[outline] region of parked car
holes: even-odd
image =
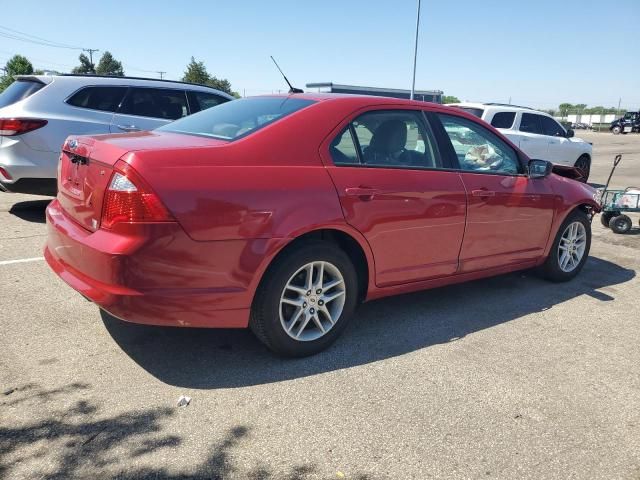
[[[610,125],[610,131],[615,134],[624,134],[634,132],[640,132],[640,112],[626,112],[624,116],[613,121]]]
[[[460,108],[482,119],[496,128],[531,158],[548,160],[554,164],[577,167],[582,173],[582,179],[586,182],[589,176],[592,156],[592,144],[574,136],[573,130],[566,129],[547,113],[523,107],[493,103],[460,103],[449,105]]]
[[[147,132],[101,136],[70,136],[63,148],[57,198],[46,209],[48,236],[44,254],[49,265],[65,282],[115,317],[135,323],[189,327],[251,327],[260,340],[280,355],[305,356],[326,348],[344,330],[358,302],[535,267],[552,281],[568,281],[581,271],[589,252],[591,238],[590,219],[599,208],[593,187],[553,174],[550,162],[530,159],[498,131],[462,110],[429,103],[377,97],[316,94],[297,94],[239,99]]]
[[[177,119],[233,99],[230,95],[209,87],[185,83],[127,77],[83,75],[30,75],[16,77],[16,81],[0,94],[0,190],[13,192],[54,195],[56,191],[56,174],[61,145],[69,134],[87,134],[118,133],[152,129]]]

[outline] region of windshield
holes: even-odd
[[[45,86],[43,83],[30,80],[18,80],[14,82],[0,94],[0,108],[2,108],[15,103],[28,97],[36,92]]]
[[[468,107],[457,107],[479,118],[483,118],[482,117],[484,110],[480,108]]]
[[[254,132],[275,121],[316,102],[311,100],[288,97],[254,97],[231,101],[181,119],[161,127],[156,130],[206,136],[226,140],[234,140]]]

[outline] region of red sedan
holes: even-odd
[[[551,281],[570,280],[581,270],[588,256],[591,238],[590,219],[599,210],[592,187],[552,173],[551,163],[540,160],[530,160],[495,129],[461,110],[428,103],[376,97],[296,94],[248,98],[230,102],[145,133],[67,138],[59,164],[58,197],[47,208],[48,241],[44,252],[49,265],[65,282],[112,315],[126,321],[167,326],[237,328],[249,326],[268,347],[283,355],[302,356],[321,351],[337,338],[361,301],[536,267]]]

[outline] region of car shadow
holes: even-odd
[[[19,202],[15,204],[9,209],[9,213],[23,220],[36,223],[45,223],[46,219],[45,209],[52,200],[48,199],[46,200],[36,200]]]
[[[608,291],[607,287],[626,282],[635,277],[635,271],[591,256],[580,275],[570,282],[559,285],[544,281],[529,271],[510,274],[447,287],[383,299],[364,304],[358,311],[350,326],[331,348],[315,356],[301,359],[282,359],[272,354],[256,340],[248,330],[193,329],[144,326],[121,322],[103,311],[102,318],[106,329],[126,354],[149,373],[168,384],[184,387],[205,389],[230,388],[278,382],[361,365],[401,355],[434,345],[455,341],[475,332],[517,319],[529,314],[546,310],[581,295],[587,295],[603,302],[614,301],[614,290]]]

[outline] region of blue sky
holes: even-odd
[[[168,78],[180,79],[191,55],[205,62],[211,74],[228,78],[237,91],[251,95],[286,88],[268,56],[274,55],[292,82],[303,89],[305,83],[323,81],[348,84],[402,88],[410,88],[415,22],[416,0],[409,0],[227,1],[187,1],[179,2],[145,1],[21,1],[1,10],[0,25],[58,42],[111,51],[124,65],[128,75],[153,76],[156,70],[166,71]],[[416,85],[417,89],[440,89],[463,100],[508,102],[550,108],[564,101],[594,105],[616,106],[621,96],[623,107],[640,109],[640,55],[637,48],[640,31],[640,0],[593,1],[585,0],[543,0],[531,1],[465,0],[441,1],[423,0]],[[0,64],[16,52],[30,57],[36,67],[68,70],[77,63],[78,51],[40,46],[0,37]]]

